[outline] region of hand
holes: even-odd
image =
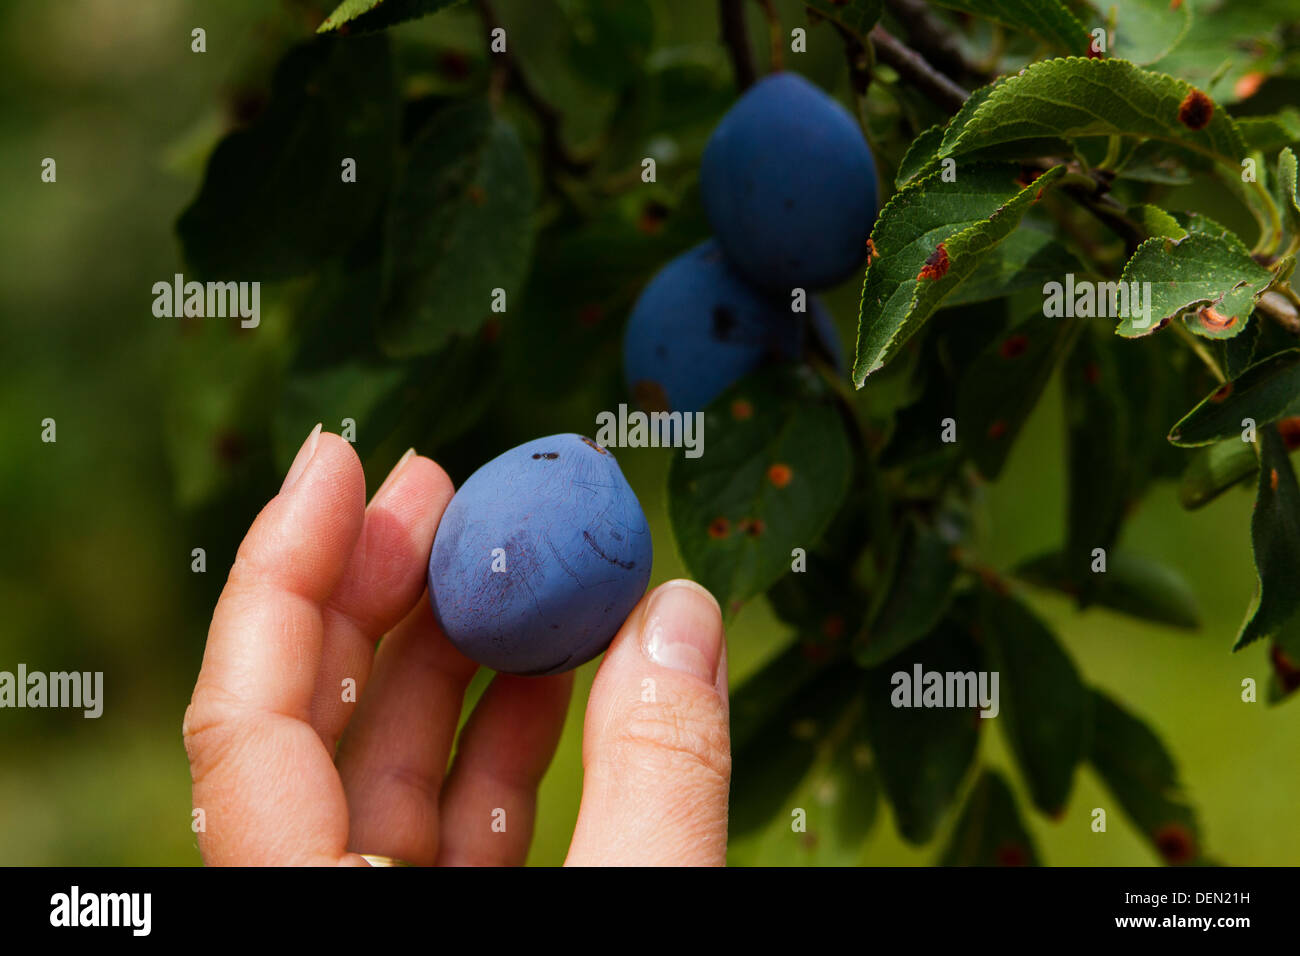
[[[408,452],[366,506],[363,468],[349,443],[316,427],[298,454],[279,492],[259,514],[242,543],[215,611],[202,666],[183,726],[196,807],[205,811],[199,846],[206,863],[251,865],[332,864],[367,865],[361,853],[388,856],[415,864],[522,865],[533,829],[537,786],[561,737],[573,676],[495,677],[463,730],[450,771],[448,764],[466,686],[477,669],[439,632],[423,587],[435,530],[454,488],[435,462]],[[725,856],[730,761],[726,654],[719,608],[707,591],[688,581],[673,581],[649,593],[632,611],[601,663],[585,713],[583,798],[567,864],[723,864]],[[496,808],[505,809],[505,831],[492,827]],[[355,705],[343,693],[348,678],[355,680]]]

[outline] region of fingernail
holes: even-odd
[[[691,581],[675,580],[662,585],[652,594],[644,615],[641,633],[642,649],[648,658],[658,664],[678,671],[692,674],[710,684],[715,683],[721,654],[723,635],[720,613],[716,601],[708,591]]]
[[[306,470],[314,456],[323,424],[318,423],[309,435],[299,450],[285,477],[280,491],[281,495],[292,488]]]
[[[407,462],[416,453],[413,447],[406,451],[394,466],[379,488],[371,498],[371,504],[378,502],[382,497],[387,489],[394,484],[397,477]]]

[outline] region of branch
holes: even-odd
[[[892,68],[933,102],[950,114],[955,114],[962,106],[969,95],[967,91],[930,65],[924,57],[895,38],[877,24],[871,31],[870,38],[875,49],[876,59]]]
[[[584,175],[594,163],[590,160],[575,157],[565,145],[560,130],[562,117],[558,110],[541,96],[518,65],[512,53],[508,52],[493,55],[504,68],[505,80],[519,95],[535,115],[541,128],[543,163],[548,170],[561,169],[571,174]],[[477,0],[489,42],[493,31],[501,26],[490,0]]]
[[[719,0],[719,14],[722,40],[729,52],[736,84],[739,91],[744,91],[756,81],[757,74],[749,41],[745,18],[744,6],[745,0]]]
[[[960,45],[944,20],[932,13],[924,0],[886,0],[886,4],[905,32],[909,43],[935,67],[954,80],[969,76],[987,80],[987,74],[968,61]]]

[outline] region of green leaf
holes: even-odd
[[[1117,549],[1107,551],[1106,572],[1089,575],[1096,583],[1090,593],[1091,603],[1140,619],[1187,629],[1200,627],[1199,610],[1195,592],[1177,571],[1154,560]],[[1062,552],[1053,552],[1028,560],[1016,568],[1015,575],[1036,586],[1050,588],[1072,596],[1078,595],[1078,586]]]
[[[981,663],[968,635],[957,623],[946,619],[934,633],[883,665],[867,672],[866,699],[868,730],[881,784],[893,808],[899,833],[912,845],[929,841],[952,803],[974,757],[980,725],[985,722],[972,707],[893,706],[895,697],[910,704],[914,701],[902,679],[912,681],[917,666],[924,672],[975,674]]]
[[[1084,269],[1075,256],[1048,234],[1026,226],[1013,232],[987,256],[978,269],[943,301],[945,308],[999,298],[1024,289],[1041,289],[1046,282],[1057,280],[1066,272],[1083,273]]]
[[[1300,111],[1293,107],[1287,107],[1273,115],[1237,117],[1236,122],[1242,137],[1251,151],[1270,153],[1285,147],[1300,143]]]
[[[1146,240],[1139,246],[1124,268],[1120,283],[1142,283],[1143,312],[1130,307],[1117,328],[1118,335],[1131,338],[1149,334],[1162,326],[1163,320],[1183,316],[1189,330],[1208,338],[1228,338],[1244,330],[1255,302],[1273,280],[1273,273],[1256,262],[1239,239],[1194,233],[1180,240],[1159,237]]]
[[[932,632],[950,603],[952,588],[959,569],[951,554],[953,545],[935,529],[913,519],[904,524],[885,586],[879,592],[865,629],[854,642],[854,658],[861,666],[872,667],[884,662]]]
[[[1074,57],[1041,61],[998,83],[962,126],[951,125],[938,155],[957,157],[998,145],[1056,137],[1074,141],[1081,137],[1118,135],[1157,139],[1173,143],[1238,169],[1246,150],[1232,119],[1209,100],[1198,101],[1197,92],[1188,84],[1167,75],[1146,71],[1124,60]]]
[[[806,367],[777,367],[746,377],[714,401],[704,412],[704,431],[710,445],[698,459],[675,453],[669,473],[669,512],[676,542],[689,571],[729,612],[749,598],[764,591],[791,568],[792,548],[812,549],[846,493],[854,462],[840,412],[822,382]]]
[[[899,165],[895,180],[895,189],[900,189],[921,174],[928,171],[936,156],[945,134],[946,124],[937,124],[923,131],[912,141]]]
[[[1027,608],[1011,596],[987,593],[982,602],[982,632],[991,667],[999,674],[1000,719],[1005,722],[1008,739],[1036,807],[1048,816],[1059,817],[1064,811],[1073,783],[1075,770],[1086,754],[1090,724],[1088,694],[1072,661],[1049,630]]]
[[[1281,194],[1289,230],[1292,236],[1300,235],[1300,197],[1297,193],[1297,160],[1293,151],[1288,147],[1281,151],[1278,161],[1278,184]]]
[[[1281,71],[1285,64],[1281,28],[1296,19],[1295,0],[1253,0],[1249,3],[1214,0],[1184,0],[1192,9],[1192,22],[1187,34],[1171,53],[1155,63],[1153,67],[1197,85],[1224,103],[1249,97],[1259,82],[1242,82],[1249,79],[1258,80]]]
[[[805,0],[805,6],[825,18],[843,26],[861,40],[866,38],[881,16],[883,7],[882,0]]]
[[[1040,866],[1037,849],[1021,818],[1012,793],[1002,775],[986,768],[971,791],[966,804],[939,862],[943,866]]]
[[[1251,522],[1252,547],[1259,589],[1233,648],[1238,650],[1261,638],[1274,637],[1298,627],[1297,614],[1300,609],[1300,591],[1295,584],[1300,571],[1300,489],[1282,438],[1275,427],[1265,425],[1259,429],[1260,469],[1257,495]]]
[[[349,34],[379,30],[398,23],[432,14],[462,1],[460,0],[343,0],[317,29],[317,33],[337,32]]]
[[[1097,6],[1104,15],[1115,14],[1114,29],[1108,54],[1142,65],[1150,64],[1169,54],[1188,34],[1192,21],[1191,5],[1184,3],[1176,6],[1168,0],[1097,0]]]
[[[496,288],[508,296],[519,296],[532,249],[534,192],[524,151],[514,130],[480,101],[469,101],[440,111],[412,145],[408,162],[395,188],[388,225],[384,306],[380,326],[380,342],[387,354],[402,357],[433,352],[453,334],[473,332],[490,316]]]
[[[267,108],[253,126],[228,134],[213,151],[199,194],[179,218],[177,228],[188,269],[199,277],[227,280],[276,280],[306,273],[349,248],[376,218],[389,184],[397,140],[397,95],[386,37],[370,37],[355,41],[319,40],[293,47],[276,68]],[[343,159],[356,161],[356,182],[343,182]]]
[[[982,17],[1009,27],[1018,32],[1025,32],[1065,54],[1086,55],[1090,48],[1092,39],[1088,31],[1061,0],[934,0],[939,5]]]
[[[1194,447],[1234,437],[1240,441],[1245,427],[1243,419],[1253,419],[1257,427],[1283,419],[1300,415],[1300,349],[1288,349],[1266,358],[1250,366],[1236,378],[1215,389],[1172,427],[1167,440],[1180,447]]]
[[[987,346],[964,374],[959,385],[956,417],[959,444],[986,479],[993,480],[1001,473],[1015,440],[1036,404],[1061,357],[1067,352],[1083,325],[1077,320],[1043,320],[1021,322]]]
[[[847,715],[862,684],[861,672],[844,664],[823,666],[807,658],[798,644],[771,661],[738,691],[736,703],[740,704],[740,733],[733,737],[733,768],[729,820],[730,833],[737,835],[753,832],[770,822],[814,765],[819,751],[832,737],[835,726]],[[783,820],[788,833],[790,821],[788,815]]]
[[[854,382],[860,388],[869,374],[878,370],[919,330],[944,299],[972,275],[996,246],[1010,235],[1035,199],[1064,173],[1064,166],[1053,167],[1028,186],[1018,183],[1019,167],[1000,165],[964,167],[953,182],[945,182],[942,169],[916,180],[895,194],[878,217],[871,237],[876,255],[868,268],[862,294]]]
[[[1194,863],[1201,855],[1199,829],[1195,814],[1182,795],[1176,766],[1162,742],[1148,726],[1095,688],[1091,693],[1093,728],[1089,759],[1108,790],[1126,814],[1167,863]]]
[[[1184,509],[1193,510],[1206,505],[1228,489],[1241,483],[1257,471],[1259,464],[1253,444],[1241,441],[1239,437],[1220,442],[1198,449],[1189,462],[1180,482],[1179,500]]]

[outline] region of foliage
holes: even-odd
[[[671,460],[669,513],[682,559],[732,616],[764,594],[795,640],[735,694],[733,830],[757,835],[760,860],[853,863],[885,800],[904,839],[924,845],[949,826],[940,863],[962,865],[1039,863],[1026,813],[1065,814],[1079,769],[1091,765],[1125,814],[1168,863],[1201,861],[1201,838],[1171,757],[1153,730],[1090,685],[1031,604],[1040,589],[1180,630],[1197,627],[1197,599],[1175,569],[1150,562],[1123,540],[1128,514],[1156,480],[1181,479],[1181,500],[1190,509],[1257,475],[1252,535],[1260,592],[1235,646],[1270,640],[1276,703],[1300,686],[1300,602],[1291,583],[1300,569],[1300,497],[1289,456],[1297,434],[1294,255],[1300,247],[1296,160],[1300,113],[1233,114],[1263,83],[1295,69],[1286,47],[1292,4],[1257,1],[1236,20],[1212,2],[943,2],[939,20],[972,50],[988,20],[1012,37],[957,77],[978,87],[950,118],[891,70],[860,83],[865,55],[848,67],[837,58],[869,46],[882,3],[809,1],[801,19],[818,78],[844,75],[880,166],[894,173],[893,193],[878,215],[862,282],[854,370],[846,377],[822,362],[755,372],[705,409],[706,455]],[[200,191],[177,225],[187,267],[203,277],[281,280],[273,292],[292,329],[265,362],[280,364],[271,443],[281,468],[312,421],[351,417],[368,470],[382,469],[408,443],[455,460],[484,460],[472,429],[495,405],[515,403],[520,421],[570,415],[574,382],[594,382],[601,395],[578,419],[628,399],[612,369],[622,320],[643,283],[669,258],[707,234],[693,177],[706,134],[731,101],[726,61],[709,34],[648,55],[669,24],[646,4],[577,0],[534,5],[348,0],[281,61],[263,114],[216,145]],[[1023,425],[1058,373],[1064,390],[1068,511],[1059,549],[1000,572],[982,564],[976,531],[981,484],[999,478]],[[920,661],[927,670],[1000,673],[1003,713],[986,722],[973,709],[894,707],[894,677]],[[1069,319],[1045,315],[1042,289],[1070,273],[1079,281],[1149,289],[1150,317],[1081,308]],[[220,494],[210,455],[187,451],[178,422],[177,478],[190,502]],[[255,380],[228,382],[222,409],[192,409],[195,418],[243,415],[265,384],[265,363]],[[1182,211],[1170,190],[1189,181],[1216,183],[1233,208]],[[1008,740],[1015,775],[980,765],[980,737],[996,730]],[[546,396],[514,385],[523,367],[545,370]],[[485,37],[500,15],[510,52],[488,53]],[[433,39],[418,31],[430,13],[458,26]],[[789,841],[791,810],[807,810],[805,838]],[[1108,29],[1109,53],[1090,56],[1091,30]],[[341,158],[356,159],[356,183],[340,182]],[[657,159],[657,182],[640,179],[642,157]],[[1227,44],[1245,40],[1244,56],[1225,64]]]

